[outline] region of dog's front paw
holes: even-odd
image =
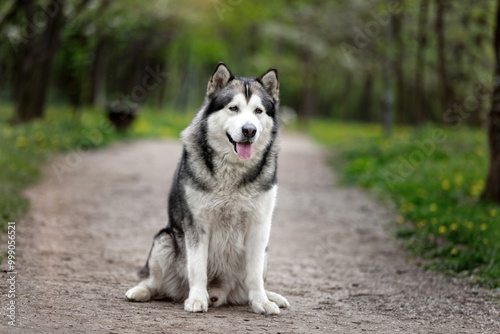
[[[131,301],[141,302],[145,302],[150,300],[151,294],[150,296],[150,291],[146,288],[142,286],[139,285],[135,287],[130,289],[126,292],[126,298]]]
[[[195,312],[193,313],[202,312],[207,312],[208,310],[208,302],[206,298],[205,299],[199,298],[189,298],[185,301],[184,305],[184,309],[189,312]]]
[[[270,291],[266,291],[266,294],[269,300],[273,302],[279,306],[277,307],[284,308],[288,308],[291,306],[290,305],[286,298],[285,298],[279,294]]]
[[[268,300],[264,300],[256,301],[255,300],[250,302],[252,310],[254,313],[270,315],[275,315],[280,313],[280,309],[279,309],[278,305],[273,302]]]

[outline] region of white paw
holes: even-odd
[[[276,293],[270,291],[266,291],[266,294],[269,300],[275,303],[278,307],[283,308],[288,308],[291,306],[290,305],[286,298]]]
[[[279,307],[275,303],[268,300],[263,300],[261,301],[252,301],[251,304],[252,311],[255,313],[262,314],[271,315],[275,315],[280,313],[280,311]]]
[[[189,298],[185,301],[184,305],[184,309],[189,312],[195,312],[193,313],[202,312],[207,312],[208,310],[208,303],[207,299],[195,298]]]
[[[130,300],[131,301],[141,302],[145,302],[150,300],[150,293],[148,289],[142,286],[136,286],[136,287],[129,289],[126,293],[126,298]]]

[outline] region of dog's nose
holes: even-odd
[[[242,128],[243,135],[248,138],[250,138],[254,137],[257,131],[256,127],[252,124],[250,123],[246,123]]]

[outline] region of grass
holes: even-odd
[[[317,120],[311,122],[308,129],[314,138],[339,153],[342,163],[337,167],[346,183],[370,189],[385,199],[390,199],[398,212],[397,233],[409,250],[431,260],[429,268],[465,276],[472,281],[494,288],[500,287],[500,205],[480,202],[478,197],[483,189],[487,166],[487,153],[486,134],[483,130],[466,128],[451,129],[428,126],[419,129],[397,128],[392,138],[383,138],[377,125],[350,124]]]
[[[69,107],[51,107],[47,109],[45,118],[31,123],[14,126],[10,125],[8,121],[12,116],[13,110],[12,105],[0,105],[0,182],[0,230],[5,230],[8,221],[14,221],[20,219],[29,208],[29,202],[22,196],[22,192],[25,188],[39,180],[42,166],[54,154],[66,151],[73,151],[72,158],[84,150],[92,149],[106,145],[114,141],[128,138],[169,137],[177,137],[182,129],[188,124],[193,115],[181,114],[169,111],[165,112],[145,109],[139,116],[137,120],[129,131],[125,133],[116,132],[106,118],[104,113],[96,110],[84,110],[76,116]],[[70,168],[69,164],[59,168]]]

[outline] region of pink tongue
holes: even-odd
[[[252,145],[249,143],[238,143],[240,142],[236,143],[236,150],[239,157],[239,158],[243,159],[247,159],[251,157],[252,151]]]

